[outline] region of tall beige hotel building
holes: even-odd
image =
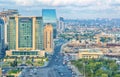
[[[48,24],[45,25],[44,30],[44,45],[45,51],[49,52],[47,53],[52,53],[53,49],[53,29],[52,25],[48,23]]]

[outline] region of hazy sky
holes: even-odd
[[[35,16],[41,16],[41,9],[46,8],[52,8],[56,9],[57,13],[57,17],[64,16],[62,17],[69,18],[78,18],[82,19],[91,18],[89,19],[94,18],[120,18],[120,0],[0,0],[0,10],[1,12],[3,8],[8,9],[18,9],[20,13],[20,14],[30,16],[30,15]]]

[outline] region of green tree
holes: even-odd
[[[102,76],[100,77],[108,77],[108,74],[102,74]]]
[[[120,77],[120,74],[115,74],[114,77]]]

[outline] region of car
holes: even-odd
[[[78,75],[74,72],[72,72],[72,75]]]
[[[61,76],[64,76],[64,73],[60,73]]]

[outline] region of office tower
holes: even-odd
[[[8,36],[7,37],[8,45],[8,49],[11,50],[7,52],[7,55],[18,56],[45,56],[40,54],[42,54],[45,53],[40,50],[43,50],[43,24],[42,17],[21,17],[15,16],[17,17],[10,17],[9,20],[9,24],[7,30],[8,34],[7,32]]]
[[[58,30],[60,33],[64,31],[65,23],[64,22],[64,18],[62,17],[60,17],[58,23]]]
[[[16,22],[15,17],[11,17],[10,16],[9,21],[7,28],[7,39],[8,45],[9,43],[8,49],[13,50],[15,50],[16,46]]]
[[[4,49],[4,23],[3,19],[0,18],[0,53],[2,53]]]
[[[4,34],[5,32],[4,38],[5,36],[5,46],[7,46],[7,27],[9,19],[9,16],[19,16],[20,15],[18,11],[19,10],[14,9],[10,9],[6,10],[2,9],[4,10],[0,12],[0,16],[4,21],[4,32],[5,30]]]
[[[44,28],[44,47],[45,51],[49,52],[47,53],[52,53],[53,49],[53,28],[51,24],[46,24]]]
[[[44,25],[48,23],[52,24],[53,28],[53,38],[56,38],[57,32],[56,27],[57,29],[57,23],[56,10],[54,9],[43,9],[42,12],[43,21]]]
[[[43,32],[44,29],[43,25],[43,21],[42,17],[36,17],[36,49],[40,50],[38,49],[43,50],[44,48],[44,40],[43,42],[44,36],[43,37],[44,32],[43,34],[44,30]]]

